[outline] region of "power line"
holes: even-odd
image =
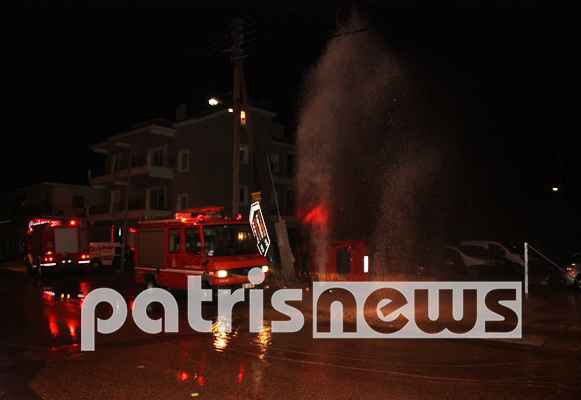
[[[98,37],[76,36],[65,36],[47,35],[12,32],[0,32],[0,35],[17,36],[34,38],[59,39],[89,41],[174,41],[197,40],[209,39],[211,36],[185,37],[177,37],[155,38],[142,38],[120,37]]]
[[[56,47],[30,46],[1,43],[0,46],[14,48],[29,50],[35,50],[48,51],[61,52],[84,53],[120,54],[189,54],[198,53],[197,51],[189,50],[119,50],[109,50],[87,49],[79,49]]]

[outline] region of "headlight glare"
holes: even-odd
[[[216,273],[217,278],[226,278],[228,274],[229,273],[225,270],[218,270]]]

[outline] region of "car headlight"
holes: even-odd
[[[225,270],[219,270],[215,272],[217,273],[216,274],[217,278],[226,278],[228,274],[229,273]]]
[[[266,266],[262,266],[262,271],[263,273],[267,273],[269,269],[269,267],[265,265]]]

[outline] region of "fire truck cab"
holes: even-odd
[[[29,274],[42,273],[55,270],[72,269],[79,270],[84,264],[88,264],[90,260],[89,249],[89,238],[87,226],[82,222],[75,220],[66,221],[60,220],[45,220],[35,223],[29,223],[29,231],[27,235],[27,247],[28,253],[26,259],[27,271]]]
[[[142,221],[138,223],[136,235],[135,268],[136,282],[145,284],[148,288],[156,286],[179,289],[187,289],[188,276],[201,276],[203,288],[223,288],[230,289],[255,287],[248,279],[248,273],[252,268],[259,267],[266,274],[268,270],[268,260],[258,253],[249,222],[241,220],[240,215],[234,220],[224,217],[222,207],[188,208],[177,214],[175,219]]]

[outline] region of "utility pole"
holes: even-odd
[[[234,21],[234,27],[233,36],[234,46],[233,50],[234,70],[233,105],[234,122],[233,139],[233,214],[237,214],[239,207],[239,172],[240,150],[240,142],[241,108],[240,101],[242,97],[243,108],[245,113],[245,121],[246,131],[248,138],[249,151],[251,167],[253,172],[253,192],[260,192],[260,186],[258,170],[256,162],[256,152],[255,145],[250,118],[250,109],[248,101],[243,64],[242,60],[243,54],[241,47],[241,42],[243,37],[241,32],[242,26],[242,21],[238,16]]]
[[[248,98],[246,88],[244,70],[242,65],[241,67],[241,84],[242,96],[244,108],[246,115],[246,128],[249,144],[249,149],[251,165],[253,172],[254,188],[253,188],[255,192],[260,192],[260,187],[258,171],[256,163],[255,154],[255,148],[252,129],[249,120],[249,111]]]
[[[234,61],[233,106],[233,136],[232,171],[233,175],[232,182],[232,215],[234,216],[239,213],[240,193],[239,173],[240,151],[240,126],[241,122],[240,113],[241,109],[240,104],[240,79],[242,67],[241,36],[241,20],[238,16],[234,21],[233,40],[234,44],[232,57]]]

